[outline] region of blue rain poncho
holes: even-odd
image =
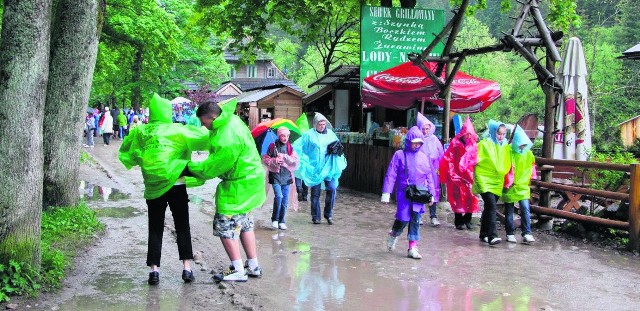
[[[209,133],[205,128],[181,125],[183,124],[171,123],[172,107],[170,101],[154,94],[149,105],[149,123],[133,127],[124,139],[119,151],[119,159],[128,170],[137,165],[141,167],[145,187],[144,194],[144,199],[154,199],[160,197],[172,187],[180,177],[182,172],[191,158],[192,151],[207,150]],[[203,184],[195,182],[193,178],[185,178],[188,186]]]
[[[322,114],[316,113],[313,122],[313,128],[303,134],[293,145],[294,149],[299,154],[300,165],[296,173],[296,177],[302,179],[307,186],[311,187],[319,184],[326,180],[338,180],[347,164],[344,155],[339,156],[335,155],[327,154],[327,149],[328,145],[338,140],[338,138],[330,128],[330,124]],[[320,134],[315,128],[319,121],[327,121],[327,126],[324,132]]]

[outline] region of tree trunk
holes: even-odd
[[[140,109],[142,101],[141,90],[141,85],[140,87],[141,79],[141,75],[143,59],[143,51],[140,49],[136,49],[135,58],[134,63],[132,68],[133,74],[132,81],[135,85],[133,90],[132,99],[132,107],[137,110]]]
[[[6,262],[10,259],[30,263],[35,267],[40,267],[40,224],[41,216],[43,175],[42,128],[49,63],[50,0],[5,0],[0,43],[0,209],[0,261]]]
[[[72,206],[78,203],[78,170],[83,134],[83,128],[97,54],[98,40],[101,27],[99,21],[102,15],[98,0],[56,0],[54,8],[51,34],[50,65],[43,133],[44,141],[44,207],[55,206]]]

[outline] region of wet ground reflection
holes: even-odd
[[[87,201],[115,201],[119,200],[128,199],[130,195],[119,190],[114,188],[100,186],[83,180],[80,183],[78,190],[79,190],[79,196]]]
[[[513,288],[510,293],[496,293],[477,288],[463,288],[445,284],[437,281],[420,280],[415,277],[426,272],[411,267],[413,262],[408,261],[406,271],[397,271],[397,278],[381,277],[382,272],[389,274],[381,264],[358,259],[337,257],[329,250],[320,249],[286,236],[287,233],[264,230],[258,230],[257,234],[259,239],[266,242],[270,234],[271,246],[271,257],[267,256],[261,257],[266,277],[262,281],[275,282],[274,286],[288,289],[288,297],[297,310],[339,310],[348,309],[371,310],[535,310],[547,304],[531,299],[531,290],[527,287]]]

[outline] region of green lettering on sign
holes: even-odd
[[[412,52],[420,53],[432,42],[436,35],[444,28],[445,20],[445,14],[443,10],[378,7],[370,6],[363,6],[361,13],[361,47],[360,76],[361,80],[376,73],[408,61],[407,54]],[[432,51],[430,56],[440,56],[445,46],[441,41]]]

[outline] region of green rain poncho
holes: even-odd
[[[535,168],[535,157],[530,149],[532,147],[532,143],[522,128],[518,126],[514,132],[514,137],[511,143],[511,157],[514,170],[514,181],[512,186],[508,189],[504,189],[503,195],[501,200],[506,203],[512,203],[531,198],[530,197],[530,189],[529,185]],[[522,149],[519,148],[524,145]]]
[[[489,136],[478,143],[478,161],[474,171],[474,182],[472,188],[473,194],[480,194],[490,192],[498,196],[502,196],[505,175],[508,173],[511,167],[511,159],[509,146],[504,139],[502,145],[497,142],[496,133],[499,127],[502,123],[493,120],[489,120]]]
[[[117,117],[118,123],[120,127],[127,127],[128,123],[127,124],[127,119],[122,110],[120,110],[118,115]]]
[[[204,128],[188,126],[172,122],[172,107],[170,102],[155,93],[149,104],[149,123],[138,126],[132,129],[124,139],[119,151],[119,159],[127,169],[140,165],[145,185],[144,199],[154,199],[160,197],[174,185],[191,158],[192,151],[207,149],[208,139],[208,131]]]
[[[238,101],[234,99],[228,102],[220,104],[222,112],[213,122],[209,137],[209,156],[205,161],[189,163],[189,169],[193,175],[199,178],[208,179],[219,177],[222,181],[218,184],[215,194],[216,212],[223,215],[230,216],[247,213],[263,204],[266,198],[264,182],[264,172],[260,155],[255,147],[255,143],[247,126],[234,112]]]

